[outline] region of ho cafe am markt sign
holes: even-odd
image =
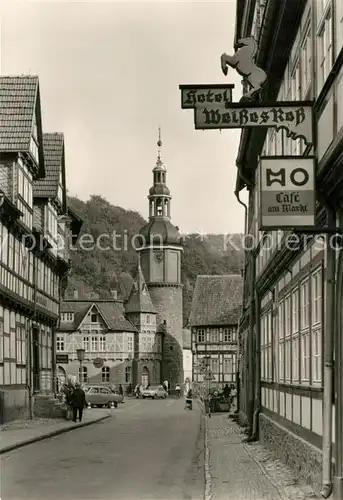
[[[235,85],[180,85],[182,109],[193,109],[195,129],[205,130],[212,129],[229,129],[255,127],[271,127],[277,130],[284,129],[288,137],[294,140],[302,138],[308,147],[313,146],[314,139],[313,126],[313,103],[309,101],[278,102],[270,104],[262,102],[262,91],[268,75],[254,63],[257,45],[253,37],[238,40],[235,54],[231,56],[225,53],[221,57],[221,69],[226,76],[230,65],[243,77],[243,82],[247,83],[250,89],[239,102],[232,102],[232,91]],[[285,228],[312,228],[315,224],[315,157],[286,156],[262,157],[259,164],[260,174],[260,229]]]

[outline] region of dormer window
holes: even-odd
[[[66,322],[73,322],[74,320],[74,313],[72,312],[63,312],[65,313],[61,313],[61,321]]]
[[[37,126],[36,119],[34,116],[32,130],[32,135],[36,142],[37,143],[38,143],[38,139]]]
[[[37,164],[39,163],[38,149],[38,145],[32,135],[31,137],[30,144],[30,152],[32,155]]]
[[[60,184],[58,187],[58,198],[61,203],[62,203],[63,197],[63,192],[62,187]]]
[[[58,239],[57,238],[58,228],[57,213],[50,204],[46,206],[46,233],[54,240]]]

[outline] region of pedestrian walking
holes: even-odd
[[[234,405],[235,403],[235,399],[237,395],[237,391],[235,386],[233,383],[231,386],[231,391],[230,395],[231,399],[231,404]]]
[[[193,410],[192,409],[192,397],[193,399],[192,389],[190,388],[187,393],[185,400],[185,409]]]
[[[118,390],[119,388],[119,393],[122,397],[123,395],[123,388],[121,384],[120,383]]]
[[[177,384],[175,388],[176,394],[178,399],[179,397],[180,399],[181,388],[179,384]]]
[[[228,384],[226,384],[223,391],[224,397],[225,399],[229,399],[230,397],[231,390]]]
[[[71,402],[73,409],[73,421],[76,422],[77,420],[77,413],[78,415],[80,423],[82,421],[83,411],[86,406],[86,402],[85,393],[83,389],[81,387],[79,383],[77,383],[74,391],[71,398]]]

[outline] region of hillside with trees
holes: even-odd
[[[100,196],[94,195],[86,202],[74,197],[69,197],[69,204],[84,221],[81,233],[82,237],[82,246],[79,241],[71,251],[72,270],[70,275],[67,293],[71,294],[74,289],[78,289],[80,298],[88,296],[92,292],[102,298],[110,297],[110,289],[117,289],[119,298],[127,298],[130,291],[137,264],[137,254],[133,245],[138,244],[135,238],[141,228],[146,222],[142,216],[137,212],[125,209],[111,204]],[[208,235],[190,234],[183,237],[184,251],[182,265],[182,280],[184,287],[184,322],[188,319],[195,281],[198,274],[217,274],[240,273],[243,266],[244,253],[240,245],[241,240],[240,235]],[[101,245],[94,245],[94,241],[99,241]]]

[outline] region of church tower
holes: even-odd
[[[157,311],[157,324],[159,329],[164,332],[163,347],[162,372],[163,380],[168,380],[172,389],[176,384],[184,382],[183,378],[183,311],[181,272],[181,260],[183,251],[181,237],[177,227],[173,226],[171,222],[171,195],[166,183],[167,171],[161,159],[161,137],[159,128],[158,152],[156,165],[153,171],[153,185],[149,191],[149,221],[140,231],[141,238],[140,257],[142,269],[149,291],[151,299]]]

